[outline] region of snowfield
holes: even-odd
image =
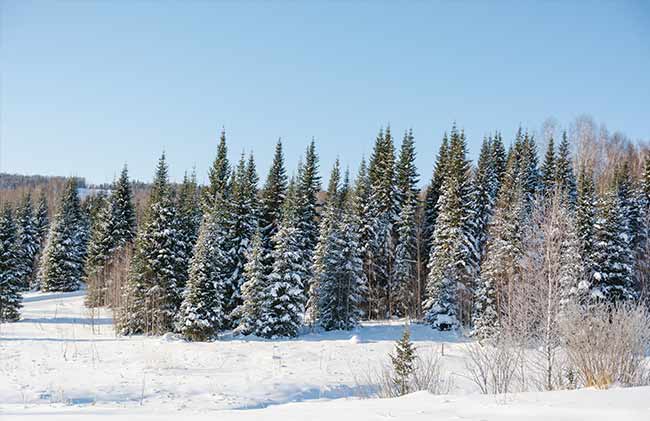
[[[411,326],[412,339],[420,351],[440,353],[444,344],[443,369],[453,381],[451,394],[435,396],[424,391],[395,399],[358,399],[357,385],[368,370],[373,370],[384,361],[402,332],[402,323],[366,324],[352,332],[309,333],[292,340],[243,339],[226,336],[213,343],[187,343],[169,334],[162,337],[115,337],[109,310],[92,311],[83,307],[84,292],[71,293],[26,293],[21,322],[0,325],[0,419],[105,419],[109,414],[123,420],[176,419],[192,414],[193,419],[373,420],[378,419],[564,420],[650,420],[650,388],[613,389],[606,391],[589,390],[511,394],[506,396],[478,395],[476,386],[465,377],[464,340],[451,334],[440,334],[425,326]]]

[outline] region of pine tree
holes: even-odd
[[[41,192],[35,213],[36,227],[39,235],[41,250],[47,237],[49,229],[49,217],[48,219],[49,210],[46,198],[44,191]]]
[[[206,214],[201,225],[198,238],[190,264],[187,286],[184,291],[177,324],[177,330],[187,339],[193,341],[204,341],[213,337],[219,329],[225,325],[224,303],[224,289],[231,274],[223,270],[228,267],[230,256],[219,246],[226,238],[228,231],[225,218],[228,214],[223,212],[224,206],[219,206],[217,202],[213,202],[215,207],[213,211]]]
[[[618,169],[616,176],[616,188],[621,208],[623,229],[626,236],[626,240],[630,245],[630,247],[634,253],[639,249],[643,242],[642,204],[641,204],[632,180],[628,163],[624,162],[622,166]]]
[[[306,269],[306,263],[299,239],[301,234],[296,226],[297,221],[296,206],[296,187],[292,183],[288,191],[282,214],[282,221],[278,230],[271,241],[274,246],[272,254],[272,271],[268,277],[268,282],[261,307],[261,316],[259,332],[261,336],[268,338],[297,336],[298,330],[301,325],[305,302],[304,286]]]
[[[185,174],[177,196],[177,202],[176,207],[177,211],[179,240],[181,244],[182,254],[182,261],[178,263],[183,269],[177,282],[177,288],[181,289],[184,288],[188,275],[189,265],[198,236],[198,232],[201,224],[202,214],[200,205],[199,192],[194,171],[189,177]],[[218,207],[220,202],[224,200],[218,197],[212,201],[214,207]],[[215,211],[210,209],[207,211]]]
[[[16,229],[11,208],[6,203],[0,216],[0,323],[17,321],[20,317],[21,299],[21,283],[18,265],[18,256],[16,252]]]
[[[438,214],[438,203],[441,193],[442,185],[447,173],[447,164],[449,152],[449,147],[447,134],[445,132],[437,157],[431,182],[427,189],[425,203],[424,212],[422,241],[423,247],[423,255],[429,258],[431,251],[431,247]]]
[[[510,286],[520,282],[520,260],[523,252],[522,247],[522,229],[525,224],[526,216],[526,196],[524,190],[526,175],[522,170],[517,153],[513,150],[509,157],[502,183],[500,188],[493,216],[488,226],[488,236],[485,255],[481,266],[479,283],[475,293],[473,315],[472,313],[473,335],[482,338],[492,337],[499,332],[501,325],[501,316],[507,301],[507,292]]]
[[[268,285],[267,281],[268,277],[265,273],[265,269],[263,258],[262,236],[258,230],[253,239],[252,245],[247,254],[246,263],[244,267],[244,282],[241,288],[241,292],[243,303],[235,310],[234,314],[238,324],[234,331],[245,335],[254,334],[259,334],[261,327],[261,305],[265,297],[264,294]]]
[[[577,198],[576,185],[576,178],[573,170],[570,147],[566,131],[563,133],[562,140],[559,146],[556,162],[556,183],[565,193],[568,196],[570,205],[574,206]]]
[[[123,335],[142,334],[162,334],[171,330],[180,304],[180,291],[178,283],[186,270],[184,250],[174,198],[174,194],[168,180],[168,169],[164,153],[159,160],[145,215],[136,239],[134,255],[131,263],[130,274],[124,292],[124,304],[118,315],[117,331]]]
[[[487,240],[488,227],[493,211],[497,190],[498,182],[494,166],[492,146],[490,140],[484,139],[473,179],[473,185],[471,203],[470,208],[473,209],[475,225],[476,229],[474,234],[479,260],[483,258],[485,244]]]
[[[242,304],[242,286],[245,281],[245,267],[253,238],[257,230],[257,187],[258,179],[252,154],[246,163],[243,153],[236,169],[231,189],[229,233],[226,243],[231,244],[230,251],[232,265],[230,278],[225,291],[225,313],[229,314]],[[239,324],[234,314],[231,322]]]
[[[46,291],[72,291],[78,289],[83,272],[83,264],[85,256],[85,228],[77,190],[77,180],[72,178],[67,183],[49,233],[47,244],[41,259],[41,270],[39,275],[41,290]]]
[[[31,193],[28,193],[23,199],[17,211],[17,265],[18,275],[20,279],[20,286],[23,290],[28,289],[33,282],[36,266],[36,259],[40,250],[41,243],[35,217],[32,206]]]
[[[427,321],[435,328],[441,330],[453,329],[461,325],[458,316],[465,318],[462,312],[470,303],[465,302],[471,298],[478,269],[476,242],[473,236],[476,230],[473,212],[470,208],[471,189],[467,179],[470,165],[466,159],[466,146],[464,134],[452,128],[448,166],[448,174],[443,183],[441,196],[438,202],[438,213],[429,263],[429,272],[427,280],[427,299],[424,304]]]
[[[230,168],[227,156],[227,147],[226,142],[225,129],[222,129],[219,142],[217,149],[217,154],[208,174],[209,183],[203,192],[203,201],[204,209],[209,210],[213,209],[215,200],[220,197],[225,198],[228,194],[228,185],[230,178]]]
[[[401,211],[408,199],[412,207],[417,207],[418,197],[419,191],[417,187],[419,180],[419,175],[415,163],[416,156],[414,139],[412,130],[405,132],[400,151],[397,167],[397,189],[398,209]]]
[[[410,338],[410,332],[408,326],[405,326],[404,332],[402,338],[396,342],[394,354],[390,354],[391,362],[393,367],[394,377],[392,380],[397,388],[399,395],[404,395],[410,393],[411,378],[415,371],[416,353],[416,349]]]
[[[633,273],[632,248],[626,233],[624,209],[622,201],[617,191],[607,193],[600,201],[594,228],[596,240],[594,244],[594,258],[595,270],[593,274],[592,297],[597,300],[604,300],[612,302],[635,299],[636,295],[633,286]]]
[[[557,172],[556,167],[556,158],[555,154],[554,141],[553,137],[550,137],[548,143],[547,150],[543,164],[541,168],[541,188],[542,192],[547,198],[552,196],[554,194],[556,183],[556,176]]]
[[[372,296],[374,310],[380,315],[385,317],[393,313],[392,293],[390,289],[395,255],[395,229],[399,211],[398,195],[396,182],[394,145],[389,126],[385,132],[381,131],[377,137],[369,168],[370,198],[370,212],[374,225],[374,237],[372,242],[370,271],[368,279],[371,284]]]
[[[317,195],[321,189],[321,181],[318,172],[318,157],[316,153],[314,140],[313,139],[306,151],[304,164],[299,167],[297,193],[297,226],[302,236],[300,240],[305,258],[309,263],[307,267],[307,277],[311,278],[311,273],[314,250],[317,243],[319,234],[317,206]]]
[[[519,163],[522,174],[523,187],[526,213],[530,213],[537,194],[540,189],[540,177],[538,167],[538,163],[537,150],[534,137],[526,132],[521,139],[521,128],[519,135],[520,142],[519,157]]]
[[[583,270],[589,283],[596,269],[594,260],[596,237],[595,231],[596,217],[596,193],[592,173],[582,166],[578,179],[576,209],[576,229],[578,238],[580,254],[583,264]]]
[[[395,313],[402,316],[410,315],[415,316],[415,296],[417,277],[417,262],[416,258],[417,250],[416,209],[412,198],[413,192],[409,192],[405,199],[397,226],[397,240],[394,273],[392,279],[394,284],[390,289],[394,291],[395,305]]]
[[[497,196],[505,174],[506,169],[507,159],[505,150],[502,139],[501,134],[497,132],[491,140],[490,143],[491,155],[492,159],[491,160],[494,172],[495,182],[492,195],[495,199]]]
[[[277,232],[282,218],[282,210],[287,192],[287,177],[284,165],[284,159],[281,140],[278,141],[275,148],[275,152],[272,164],[263,189],[261,193],[260,202],[261,207],[259,224],[262,236],[263,257],[262,258],[266,267],[266,274],[270,274],[273,263],[273,251],[274,247],[273,238]]]

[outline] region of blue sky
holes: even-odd
[[[336,155],[354,169],[362,154],[369,155],[377,130],[388,122],[399,137],[408,126],[414,129],[423,181],[428,180],[440,139],[455,119],[466,130],[473,158],[484,134],[499,128],[509,141],[519,124],[536,131],[549,116],[566,125],[584,112],[635,139],[650,139],[650,1],[518,1],[506,2],[450,1],[264,2],[242,1],[1,1],[0,83],[0,171],[10,172],[85,176],[91,182],[110,182],[126,161],[134,178],[150,181],[158,155],[167,151],[173,179],[180,179],[184,171],[195,167],[202,181],[214,156],[219,129],[226,126],[232,160],[243,150],[254,150],[263,179],[268,168],[276,139],[282,136],[290,172],[312,136],[316,138],[325,180]]]

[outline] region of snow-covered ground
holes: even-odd
[[[93,312],[83,307],[83,292],[62,294],[27,293],[20,323],[0,325],[0,418],[93,419],[113,414],[123,419],[177,418],[191,413],[194,419],[311,419],[427,419],[526,420],[530,419],[579,420],[650,420],[650,388],[617,389],[605,391],[590,390],[486,396],[477,394],[477,389],[465,376],[464,341],[451,334],[439,334],[424,326],[412,325],[411,330],[413,340],[420,351],[440,353],[444,344],[443,369],[453,380],[452,394],[441,396],[419,393],[396,399],[357,399],[357,379],[383,362],[402,332],[402,323],[367,324],[353,332],[310,333],[293,340],[240,339],[227,337],[212,343],[187,343],[171,337],[115,337],[109,311]]]

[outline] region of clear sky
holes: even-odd
[[[519,124],[537,131],[545,119],[552,116],[565,126],[584,112],[635,139],[650,139],[650,1],[392,1],[268,1],[156,1],[136,0],[56,1],[0,0],[1,71],[0,172],[85,176],[90,182],[110,182],[126,161],[133,177],[147,182],[152,176],[156,160],[163,149],[167,152],[173,179],[180,179],[184,171],[195,167],[202,181],[215,154],[219,128],[226,126],[231,159],[253,148],[263,180],[278,136],[283,138],[290,173],[312,135],[316,139],[325,180],[336,155],[354,168],[362,154],[369,155],[377,130],[388,123],[399,138],[407,127],[414,128],[423,182],[430,178],[433,159],[445,130],[456,120],[466,131],[473,158],[482,136],[499,128],[509,141]]]

